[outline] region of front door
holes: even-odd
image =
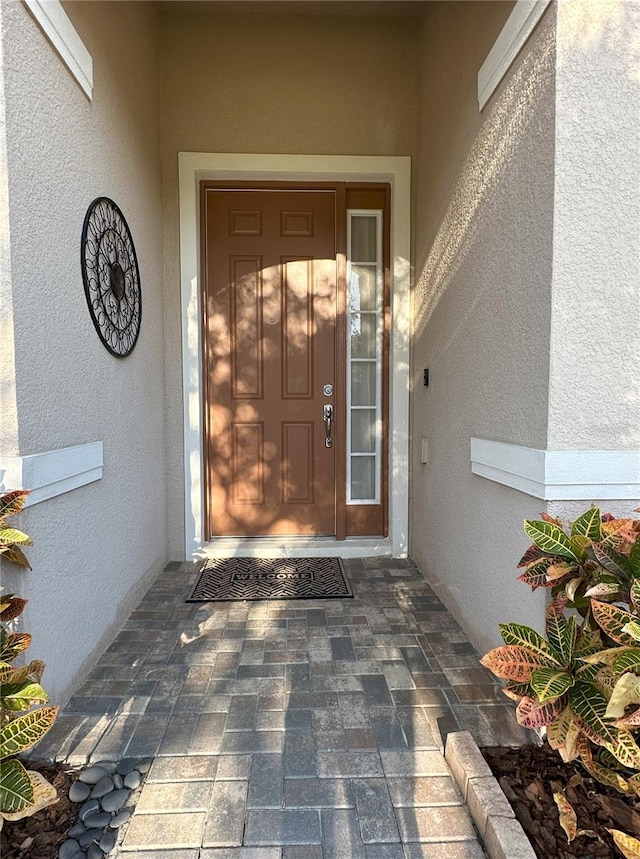
[[[336,535],[336,502],[335,425],[337,277],[336,190],[232,189],[203,185],[201,197],[205,457],[206,470],[205,505],[208,536]]]

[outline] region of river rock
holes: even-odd
[[[147,773],[151,767],[153,762],[153,758],[150,757],[142,759],[136,766],[136,769],[142,774]]]
[[[125,776],[124,781],[124,786],[129,789],[134,790],[138,788],[141,782],[142,778],[141,774],[136,770],[134,770]]]
[[[71,859],[81,850],[79,842],[73,839],[68,839],[61,844],[58,854],[58,859]]]
[[[122,776],[116,773],[112,775],[113,784],[115,789],[122,789],[124,785],[124,780]]]
[[[100,840],[99,846],[105,853],[109,853],[115,846],[117,839],[117,831],[112,829],[106,831]]]
[[[94,843],[98,844],[97,843],[103,835],[103,829],[88,829],[79,839],[80,847],[85,848]]]
[[[102,798],[101,804],[104,811],[111,813],[119,811],[128,799],[130,795],[130,791],[125,789],[115,790]]]
[[[76,839],[85,832],[87,827],[81,822],[77,822],[69,831],[68,836],[72,839]]]
[[[132,809],[124,809],[115,815],[111,820],[109,824],[110,828],[116,829],[120,827],[130,819],[132,815]]]
[[[111,776],[107,775],[95,784],[91,792],[91,798],[99,799],[103,797],[114,790],[114,785]]]
[[[98,800],[94,799],[91,799],[83,805],[80,809],[78,815],[80,821],[84,822],[85,818],[100,809],[100,804]]]
[[[101,811],[90,815],[84,821],[85,826],[90,829],[95,828],[103,829],[110,823],[111,815],[105,811]]]
[[[102,849],[97,844],[93,844],[89,846],[86,855],[88,859],[105,859],[105,855]]]
[[[136,766],[137,761],[133,758],[124,758],[117,766],[116,771],[119,775],[124,776],[131,772]]]
[[[96,785],[102,779],[109,776],[109,772],[102,766],[95,765],[90,767],[79,775],[79,780],[83,783]]]
[[[94,764],[101,767],[107,771],[107,773],[112,774],[116,772],[117,762],[113,761],[98,761]]]
[[[91,792],[91,785],[79,780],[73,783],[69,791],[69,798],[72,802],[77,803],[84,802],[89,796]]]

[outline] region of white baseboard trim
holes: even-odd
[[[636,500],[640,498],[640,450],[543,450],[484,439],[472,438],[470,454],[472,473],[510,487],[537,498],[550,501]]]
[[[29,10],[45,35],[62,60],[87,96],[91,101],[93,86],[93,61],[90,54],[66,13],[59,0],[22,0]]]
[[[517,0],[515,6],[481,68],[478,74],[478,95],[479,109],[482,110],[497,88],[500,82],[518,55],[548,6],[551,0]]]
[[[8,456],[0,457],[0,485],[3,490],[26,489],[30,490],[25,506],[32,506],[102,478],[103,468],[103,442],[93,442],[76,446],[23,456]]]

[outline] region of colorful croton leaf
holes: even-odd
[[[544,514],[539,520],[525,522],[524,530],[533,542],[519,561],[520,580],[535,588],[550,587],[552,598],[545,615],[545,636],[523,624],[507,623],[499,626],[504,644],[486,654],[480,662],[505,682],[504,693],[517,704],[516,717],[523,727],[545,732],[549,743],[565,761],[579,759],[591,776],[625,794],[640,794],[640,586],[640,519],[618,519],[593,507],[581,514],[566,531],[561,521]]]
[[[22,614],[27,601],[12,594],[0,595],[0,829],[5,819],[14,821],[33,814],[57,800],[57,790],[38,772],[28,770],[16,756],[27,750],[40,740],[53,724],[58,712],[58,707],[42,706],[50,700],[40,683],[45,664],[37,659],[15,667],[12,662],[24,653],[31,643],[32,637],[28,632],[15,631],[13,622]],[[21,548],[32,543],[31,538],[20,530],[7,526],[6,517],[20,512],[29,493],[20,491],[0,494],[0,553],[2,559],[30,569],[30,565]]]

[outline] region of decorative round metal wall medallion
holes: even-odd
[[[108,351],[117,357],[124,357],[131,353],[137,341],[141,320],[141,290],[138,263],[132,238],[124,216],[114,201],[106,197],[99,197],[90,204],[85,217],[82,231],[81,258],[83,280],[85,293],[92,319],[98,334]]]

